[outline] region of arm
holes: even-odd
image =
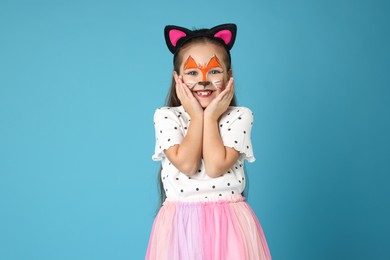
[[[202,148],[202,136],[203,122],[202,118],[198,119],[192,118],[188,130],[187,134],[184,138],[181,144],[177,144],[173,146],[168,149],[164,150],[165,155],[166,155],[171,163],[181,172],[189,176],[195,174],[199,168]]]
[[[164,151],[165,154],[175,167],[187,175],[190,176],[196,173],[200,165],[202,149],[203,129],[203,110],[200,105],[186,85],[182,81],[181,77],[176,77],[176,90],[178,97],[187,113],[190,115],[191,123],[189,124],[188,131],[182,142],[182,143],[175,145]]]
[[[220,176],[230,169],[239,157],[239,152],[234,149],[229,147],[225,147],[220,136],[218,126],[218,121],[211,119],[205,119],[204,126],[203,154],[205,163],[206,172],[209,176],[214,178]]]
[[[233,78],[231,78],[228,83],[225,89],[220,93],[218,97],[211,102],[205,111],[204,119],[203,148],[203,157],[205,162],[206,172],[210,177],[219,177],[232,167],[239,157],[239,152],[234,149],[229,147],[225,147],[222,140],[219,132],[218,123],[219,118],[226,110],[229,105],[234,93]]]

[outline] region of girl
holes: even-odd
[[[153,160],[162,160],[161,177],[164,200],[154,222],[145,259],[168,260],[245,260],[272,259],[260,224],[242,194],[245,188],[244,159],[253,163],[254,159],[250,136],[253,119],[252,113],[248,108],[235,106],[234,89],[234,81],[232,76],[230,50],[234,44],[236,33],[236,24],[224,24],[212,28],[192,31],[178,26],[165,26],[165,38],[168,48],[174,55],[174,67],[172,84],[168,98],[167,106],[156,110],[154,117],[154,122],[156,133],[156,144]]]

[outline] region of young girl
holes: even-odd
[[[272,259],[260,224],[242,194],[245,187],[244,160],[251,162],[255,160],[253,153],[250,135],[253,122],[253,114],[248,108],[235,106],[234,89],[234,81],[232,76],[230,50],[234,44],[236,33],[236,24],[224,24],[212,28],[192,31],[182,27],[165,26],[165,38],[168,48],[174,55],[174,67],[172,84],[166,107],[157,109],[154,116],[154,122],[156,134],[156,144],[153,160],[162,160],[161,178],[165,200],[154,222],[145,259],[168,260],[245,260]]]

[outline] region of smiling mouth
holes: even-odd
[[[212,90],[200,90],[198,91],[194,91],[194,92],[198,97],[202,97],[203,98],[211,96],[214,91]]]

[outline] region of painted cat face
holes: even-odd
[[[225,58],[226,52],[223,47],[217,45],[212,43],[196,43],[198,44],[193,44],[183,49],[181,54],[183,58],[180,67],[180,73],[183,77],[183,81],[192,92],[194,96],[199,102],[203,108],[206,108],[212,100],[216,98],[223,90],[226,86],[231,71],[227,71],[227,66],[225,62]]]
[[[207,88],[220,89],[222,88],[223,79],[224,75],[223,76],[224,71],[218,58],[215,54],[208,62],[207,64],[203,64],[196,62],[194,58],[191,56],[188,57],[184,64],[184,74],[183,78],[184,82],[188,85],[190,89],[194,89],[197,85],[202,86],[205,90],[207,86]]]

